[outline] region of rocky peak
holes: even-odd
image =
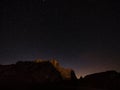
[[[61,75],[63,80],[67,80],[76,79],[76,77],[74,71],[71,69],[62,67],[59,63],[58,60],[57,60],[53,58],[49,60],[36,59],[34,62],[36,63],[49,62],[51,63],[60,74]]]

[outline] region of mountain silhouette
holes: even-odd
[[[13,82],[11,83],[16,82],[14,83],[19,82],[34,83],[32,82],[38,83],[53,82],[55,82],[60,81],[64,79],[65,80],[76,79],[76,77],[73,70],[69,69],[65,69],[65,68],[59,66],[59,64],[56,60],[48,61],[42,61],[38,59],[39,60],[33,61],[23,61],[25,62],[20,61],[15,64],[9,65],[1,65],[0,68],[0,81],[1,83],[5,82],[9,83],[7,82]]]
[[[67,69],[63,67],[59,64],[57,60],[53,59],[46,61],[41,59],[37,59],[34,61],[20,61],[15,64],[5,65],[0,65],[0,89],[2,90],[6,89],[15,90],[40,90],[41,88],[44,89],[48,90],[50,89],[54,90],[61,88],[59,89],[66,90],[120,90],[120,73],[117,72],[113,70],[104,72],[102,72],[91,74],[79,79],[77,79],[73,70],[71,69]]]

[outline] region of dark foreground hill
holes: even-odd
[[[120,90],[120,73],[119,73],[115,71],[105,71],[107,72],[102,72],[89,75],[85,76],[85,77],[80,79],[79,81],[79,85],[91,88],[96,88],[108,90]]]
[[[17,62],[16,64],[6,65],[0,65],[0,90],[38,90],[57,90],[55,89],[62,90],[120,90],[120,73],[119,73],[115,71],[109,71],[97,73],[85,76],[84,78],[77,79],[73,70],[71,69],[62,68],[56,60],[46,61],[45,61],[38,59],[34,61]]]

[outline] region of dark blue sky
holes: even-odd
[[[120,2],[118,2],[111,0],[86,0],[82,1],[78,0],[74,1],[64,0],[45,0],[44,2],[41,0],[28,0],[30,1],[24,0],[6,0],[1,3],[2,7],[1,23],[0,36],[0,63],[3,64],[15,63],[16,61],[23,60],[23,61],[28,60],[33,60],[37,58],[47,59],[54,58],[58,59],[62,66],[71,68],[75,70],[77,74],[82,75],[101,71],[114,69],[115,70],[120,71],[120,34],[119,30],[120,12],[120,5],[119,7]]]

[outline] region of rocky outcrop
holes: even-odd
[[[3,82],[8,82],[6,83],[10,82],[15,83],[19,82],[20,84],[20,82],[29,83],[43,83],[52,82],[56,82],[62,80],[62,78],[60,74],[54,67],[50,62],[35,63],[33,62],[18,62],[14,65],[6,65],[0,66],[0,82],[5,83]]]
[[[56,68],[56,69],[60,74],[63,80],[70,80],[77,79],[73,70],[72,69],[64,68],[62,66],[61,67],[59,63],[56,59],[52,59],[48,61]],[[39,59],[35,60],[36,63],[46,62],[46,61]]]
[[[66,80],[76,79],[76,77],[74,71],[71,69],[61,67],[57,61],[57,60],[54,59],[50,61],[53,65],[60,73],[63,79]]]
[[[45,61],[38,59],[34,61],[26,61],[24,62],[20,61],[15,64],[9,65],[0,65],[0,83],[18,83],[16,82],[20,83],[24,82],[25,83],[41,83],[58,82],[64,80],[69,80],[67,79],[72,80],[70,79],[75,78],[75,76],[72,70],[66,69],[63,68],[59,66],[59,64],[56,60],[46,61]]]

